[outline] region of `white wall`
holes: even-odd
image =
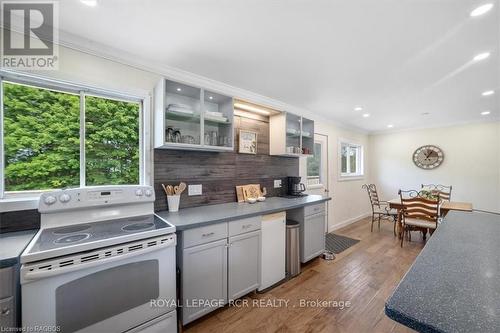
[[[369,215],[371,210],[366,192],[360,187],[369,181],[370,177],[369,153],[369,136],[361,132],[343,128],[333,123],[321,119],[315,122],[315,133],[322,134],[328,136],[328,174],[329,182],[328,187],[330,196],[333,198],[328,204],[329,209],[328,224],[328,230],[332,231],[347,225]],[[351,142],[363,145],[365,159],[364,172],[364,176],[355,180],[339,180],[339,156],[338,145],[339,139],[345,139]],[[300,169],[300,174],[305,180],[307,175],[305,158],[301,158]]]
[[[386,200],[397,196],[399,189],[418,189],[422,183],[437,183],[453,186],[452,197],[454,201],[472,202],[475,209],[500,212],[500,122],[481,123],[458,126],[408,131],[399,133],[375,135],[370,136],[370,157],[371,180],[377,185],[382,198]],[[428,144],[438,145],[444,151],[445,157],[442,165],[433,170],[422,170],[413,164],[412,155],[416,148]]]

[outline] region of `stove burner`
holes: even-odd
[[[86,224],[83,224],[79,225],[75,225],[57,228],[57,229],[53,231],[53,234],[58,235],[62,235],[72,233],[79,232],[90,229],[91,227],[90,225]]]
[[[86,239],[90,237],[90,234],[86,233],[81,233],[83,234],[78,234],[61,237],[54,241],[54,243],[59,244],[68,244],[78,242]]]
[[[142,223],[135,223],[127,225],[123,227],[122,226],[122,230],[127,231],[137,231],[141,230],[148,229],[154,226],[154,223],[148,222],[144,222]]]

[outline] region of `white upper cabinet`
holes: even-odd
[[[306,155],[312,155],[314,146],[314,121],[308,119],[288,112],[284,112],[270,117],[270,155],[288,156],[295,157]]]
[[[154,124],[155,132],[154,136],[155,148],[218,151],[233,151],[234,144],[233,98],[197,87],[165,79],[162,79],[155,88],[154,95]]]

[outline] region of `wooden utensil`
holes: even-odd
[[[173,185],[167,185],[167,195],[174,195],[174,190],[172,186]]]
[[[178,194],[181,194],[187,187],[186,183],[182,182],[179,184],[179,189],[180,193]]]
[[[175,186],[173,187],[175,195],[179,195],[180,194],[179,190],[180,192],[179,186]]]
[[[162,187],[166,195],[168,195],[167,187],[163,184],[161,184]]]

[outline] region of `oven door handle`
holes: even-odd
[[[38,263],[34,265],[26,264],[22,265],[20,270],[21,280],[21,284],[32,281],[55,276],[93,267],[101,265],[131,258],[140,255],[164,249],[168,247],[175,246],[175,239],[172,241],[168,241],[162,244],[146,248],[108,257],[98,258],[98,259],[82,263],[80,262],[70,265],[62,267],[57,266],[51,269],[37,270],[32,268],[32,266],[44,266],[45,262],[42,264]],[[97,252],[105,252],[109,249],[102,249]],[[89,256],[88,252],[85,256]]]

